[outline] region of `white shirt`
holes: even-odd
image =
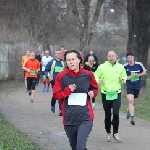
[[[47,56],[49,57],[43,56],[41,61],[42,65],[42,71],[45,71],[45,68],[49,61],[50,61],[54,58],[50,56]]]

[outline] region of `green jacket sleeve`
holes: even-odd
[[[95,78],[98,85],[100,82],[101,77],[102,79],[102,67],[100,65],[94,73]]]
[[[127,78],[127,76],[126,71],[124,67],[122,67],[121,78],[122,79],[124,80],[124,84],[126,82]]]

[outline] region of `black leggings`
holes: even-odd
[[[72,149],[73,150],[86,150],[86,145],[88,138],[89,135],[91,131],[93,126],[93,122],[91,121],[86,121],[84,122],[83,122],[78,126],[65,125],[64,128],[66,132],[68,139],[69,137],[69,142]]]
[[[103,106],[105,113],[105,128],[107,133],[111,133],[111,123],[113,126],[113,134],[114,134],[118,133],[119,123],[119,111],[121,104],[121,93],[118,94],[118,98],[114,100],[106,100],[106,94],[102,94],[104,93],[100,94],[102,95],[102,100]],[[113,110],[113,118],[111,122],[111,119],[111,107]]]
[[[92,98],[92,103],[95,103],[95,98]]]
[[[40,70],[37,75],[37,80],[36,85],[39,85],[40,77]]]
[[[37,78],[29,77],[27,77],[27,88],[30,92],[30,90],[35,90],[35,87],[37,82]]]
[[[51,102],[51,106],[55,106],[56,102],[56,99],[52,96]],[[62,110],[61,107],[61,102],[62,101],[58,100],[59,108],[60,112]],[[55,83],[53,82],[51,82],[51,86],[53,90],[53,88]]]

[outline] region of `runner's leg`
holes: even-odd
[[[134,102],[135,104],[134,97],[134,89],[127,88],[127,97],[129,106],[129,110],[130,116],[134,116]]]
[[[46,91],[49,92],[50,91],[49,86],[50,88],[50,81],[48,77],[46,80]]]
[[[134,104],[133,102],[134,106],[135,106],[138,96],[139,96],[140,90],[134,90]]]
[[[102,95],[102,100],[103,106],[105,113],[105,128],[107,133],[111,133],[111,109],[112,101],[108,100],[106,100],[106,94],[102,94],[104,93],[100,94]]]
[[[129,110],[130,116],[134,116],[134,95],[132,94],[127,94],[127,98],[129,102]]]
[[[56,100],[52,95],[51,104],[51,110],[54,114],[55,112],[55,108]],[[54,82],[51,82],[52,90],[54,86]]]
[[[27,77],[27,87],[29,92],[29,96],[31,96],[32,84],[32,79],[29,77]]]
[[[94,110],[95,108],[95,98],[92,98],[92,106]]]
[[[47,82],[47,86],[49,89],[50,85],[50,81],[48,77]]]
[[[118,99],[114,100],[112,105],[113,109],[113,118],[112,122],[113,128],[113,134],[114,134],[118,133],[119,123],[119,111],[121,104],[121,95],[119,92],[118,97]]]
[[[27,83],[27,78],[25,78],[25,87],[28,92]]]
[[[25,85],[26,91],[28,91],[27,82],[27,78],[25,76],[25,72],[27,71],[24,71],[24,75]]]
[[[42,71],[43,77],[43,92],[46,92],[46,74],[45,76],[44,71]]]
[[[27,84],[27,88],[30,92],[31,90],[31,84],[32,86],[31,80],[28,76],[26,79]]]
[[[69,126],[65,125],[64,128],[65,131],[68,138],[69,138],[69,142],[72,149],[73,150],[78,150],[76,149],[77,141],[77,130],[76,126]]]
[[[40,81],[40,70],[37,75],[37,81],[36,85],[38,86]]]
[[[86,122],[82,122],[79,127],[77,131],[77,141],[76,150],[85,150],[86,149],[86,145],[88,138],[93,126],[93,122],[91,121],[84,121]]]
[[[95,98],[92,98],[92,103],[95,103]]]
[[[35,94],[35,87],[37,82],[37,78],[32,78],[32,91],[31,98],[33,101]]]

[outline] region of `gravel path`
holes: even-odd
[[[36,90],[36,94],[34,103],[32,105],[29,101],[28,93],[25,92],[23,88],[6,92],[0,94],[0,109],[1,113],[4,117],[7,120],[26,135],[28,135],[32,140],[40,145],[41,149],[46,150],[71,150],[70,145],[69,147],[68,139],[65,134],[62,123],[62,118],[58,114],[58,104],[57,107],[56,113],[52,113],[50,110],[50,105],[51,93],[43,93],[40,85]],[[93,129],[90,135],[88,142],[88,150],[150,150],[150,141],[148,137],[150,134],[150,122],[138,119],[136,119],[136,125],[134,126],[130,125],[129,121],[125,119],[125,114],[120,113],[120,124],[119,135],[123,141],[122,143],[116,143],[114,140],[110,143],[105,142],[104,118],[104,112],[101,105],[97,104],[96,106],[94,124]]]

